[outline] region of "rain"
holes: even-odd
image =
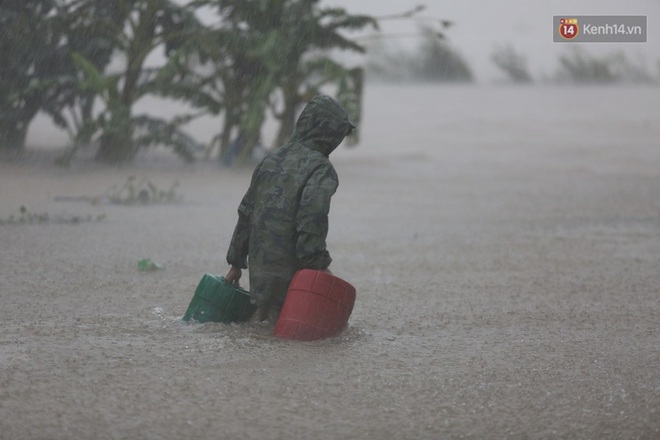
[[[660,437],[660,196],[660,105],[659,4],[641,0],[531,3],[523,0],[446,2],[339,0],[303,1],[6,0],[0,4],[0,91],[0,437],[4,439],[81,438],[376,439],[508,438],[643,439]],[[341,182],[331,202],[327,243],[333,273],[356,287],[355,303],[344,331],[312,342],[274,336],[272,322],[201,322],[182,319],[204,274],[225,275],[229,268],[225,257],[238,216],[237,210],[259,160],[286,142],[303,107],[317,92],[332,95],[342,104],[358,127],[329,157]],[[553,16],[642,16],[646,17],[646,43],[595,43],[553,42]]]

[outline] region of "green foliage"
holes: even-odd
[[[50,97],[52,80],[58,73],[51,68],[61,55],[56,46],[57,34],[52,15],[58,3],[54,0],[3,0],[0,4],[0,75],[0,150],[19,151],[23,149],[29,124]]]
[[[275,1],[247,0],[241,2],[217,0],[195,1],[194,6],[206,6],[214,8],[222,19],[218,26],[211,29],[196,42],[197,58],[211,69],[203,82],[208,92],[224,111],[224,125],[216,140],[220,145],[221,156],[227,153],[232,133],[243,134],[245,146],[239,156],[239,161],[250,157],[251,150],[260,138],[260,130],[269,109],[280,122],[280,129],[275,144],[280,146],[291,133],[299,107],[323,85],[329,82],[337,83],[351,70],[333,61],[327,51],[335,49],[363,52],[363,47],[343,36],[342,31],[358,30],[370,25],[377,27],[376,21],[369,16],[351,15],[341,8],[321,8],[318,1],[300,0],[279,0]],[[319,66],[333,66],[328,70]]]
[[[130,2],[117,0],[107,2],[102,6],[92,0],[78,0],[69,12],[80,21],[94,23],[102,29],[100,33],[114,48],[125,55],[125,65],[121,72],[113,74],[103,73],[92,61],[80,53],[73,53],[72,58],[80,73],[78,85],[80,92],[87,92],[102,99],[105,107],[97,116],[88,118],[82,126],[71,150],[64,162],[71,158],[81,143],[89,143],[97,134],[98,149],[96,158],[104,162],[119,163],[131,160],[140,148],[156,145],[172,146],[175,152],[189,162],[193,157],[191,148],[199,146],[174,123],[145,116],[132,116],[132,107],[139,99],[148,94],[161,94],[161,88],[167,88],[167,84],[159,80],[158,69],[148,69],[144,67],[147,56],[163,43],[166,53],[173,53],[180,49],[184,41],[201,27],[192,12],[167,0],[142,0]]]
[[[298,108],[325,84],[335,83],[339,88],[345,102],[358,112],[361,93],[361,74],[332,60],[328,51],[337,49],[364,52],[364,47],[344,36],[344,32],[378,25],[372,17],[349,14],[342,8],[321,8],[319,0],[195,0],[184,6],[172,0],[6,0],[0,3],[0,52],[7,61],[0,71],[0,147],[22,146],[29,123],[37,112],[43,109],[57,125],[68,131],[72,145],[59,162],[67,165],[81,148],[95,147],[98,161],[117,163],[129,162],[139,149],[157,145],[168,145],[185,160],[193,160],[201,145],[181,130],[183,124],[202,114],[223,115],[223,127],[216,138],[224,154],[233,134],[242,133],[246,140],[239,158],[246,159],[259,139],[261,128],[270,110],[281,123],[279,142],[290,135]],[[180,115],[171,121],[133,114],[134,104],[147,94],[187,101],[197,113]],[[219,23],[203,26],[194,14],[202,8],[216,11]],[[148,56],[162,46],[167,60],[161,67],[144,67]],[[112,58],[124,65],[110,73],[108,67]]]
[[[78,85],[79,89],[84,92],[88,91],[101,98],[107,103],[112,100],[117,98],[116,94],[117,86],[121,76],[117,74],[105,76],[95,65],[81,54],[74,51],[71,55],[73,63],[80,73],[81,79]]]

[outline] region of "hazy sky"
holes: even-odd
[[[569,44],[553,43],[552,15],[647,15],[647,43],[590,43],[581,45],[590,53],[599,54],[623,51],[632,59],[644,58],[653,72],[657,72],[660,55],[660,32],[657,27],[660,20],[660,0],[495,0],[491,1],[477,0],[457,0],[451,1],[425,0],[322,0],[322,6],[342,6],[352,13],[363,13],[376,16],[392,14],[410,9],[419,4],[424,4],[428,7],[419,17],[453,20],[457,23],[447,33],[452,43],[458,47],[472,66],[479,80],[488,81],[498,76],[497,69],[490,60],[494,47],[509,43],[519,52],[528,56],[530,70],[534,76],[553,73],[557,66],[557,56],[568,48]],[[414,32],[418,26],[414,21],[384,22],[382,31],[389,33]],[[414,47],[417,42],[414,38],[391,39],[392,44]]]

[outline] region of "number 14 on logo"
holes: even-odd
[[[579,31],[578,22],[577,18],[561,18],[559,26],[559,34],[565,39],[569,40],[573,39],[578,35]]]

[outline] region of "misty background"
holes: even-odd
[[[558,56],[569,49],[570,43],[553,43],[552,34],[552,17],[556,15],[647,15],[647,43],[587,44],[581,45],[591,53],[600,55],[622,50],[633,59],[644,58],[650,67],[657,72],[660,61],[660,32],[656,24],[660,13],[660,2],[649,0],[618,1],[614,0],[583,0],[579,1],[561,0],[534,2],[523,0],[504,0],[493,2],[484,2],[477,0],[468,0],[457,2],[401,0],[385,0],[381,1],[359,0],[350,1],[328,0],[321,3],[330,6],[341,6],[356,14],[363,13],[378,16],[384,16],[411,9],[420,4],[425,4],[426,8],[417,19],[384,21],[380,32],[400,37],[387,40],[391,44],[413,50],[420,38],[414,36],[420,24],[441,20],[450,20],[455,24],[446,33],[453,46],[460,50],[473,69],[477,80],[484,84],[504,78],[491,59],[493,51],[499,45],[511,45],[529,59],[530,72],[537,78],[552,74],[558,67]]]

